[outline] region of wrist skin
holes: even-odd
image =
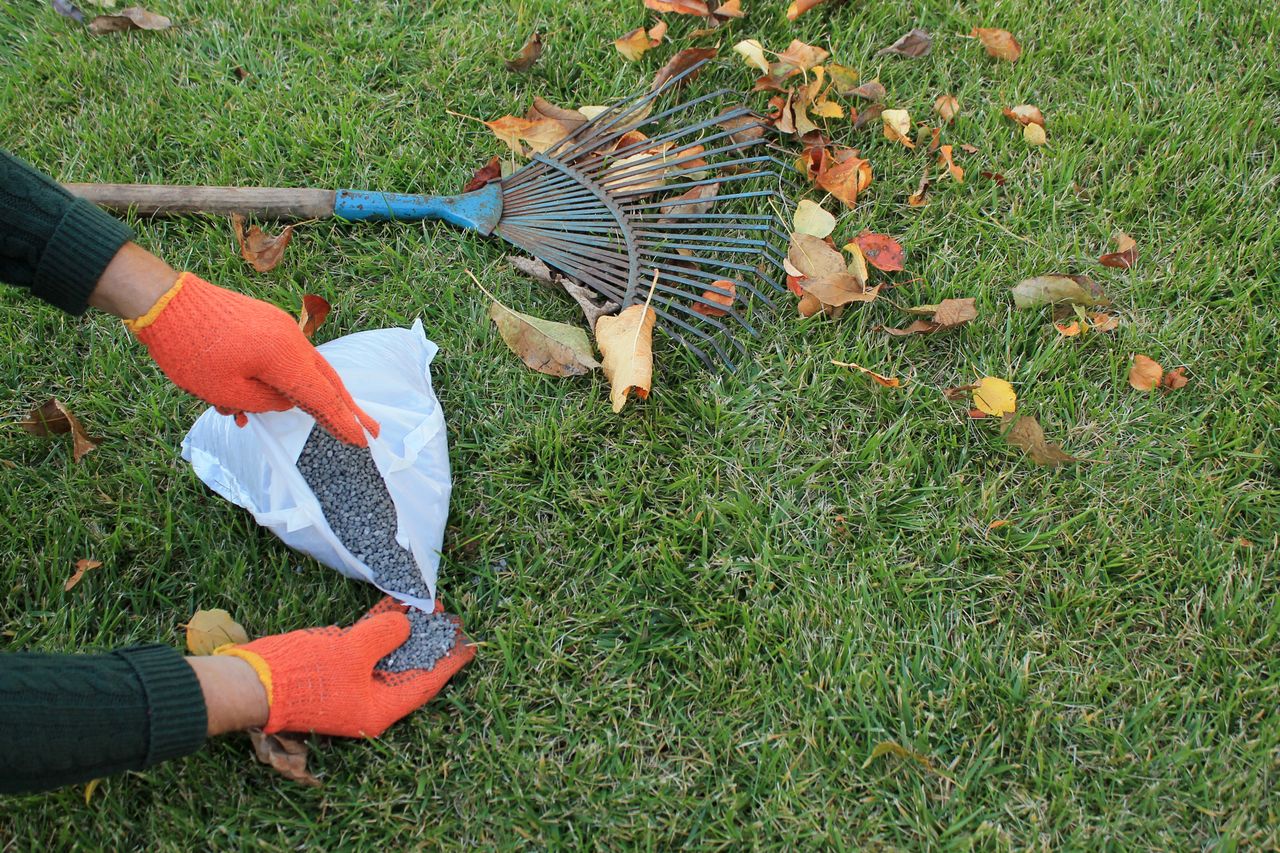
[[[124,319],[135,319],[145,314],[175,283],[178,273],[164,261],[132,242],[124,244],[106,267],[88,301],[91,306]]]
[[[232,656],[216,655],[185,658],[197,676],[204,697],[207,710],[207,736],[211,736],[265,726],[268,720],[269,710],[266,691],[254,670],[245,660]]]

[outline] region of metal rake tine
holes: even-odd
[[[604,113],[587,123],[601,122],[601,131],[609,130],[592,138],[592,145],[588,147],[586,138],[580,139],[571,148],[561,149],[559,145],[570,140],[572,135],[548,149],[548,154],[562,160],[571,161],[587,153],[591,147],[598,147],[606,140],[623,136],[627,132],[649,125],[653,125],[714,98],[721,97],[732,90],[724,89],[694,98],[676,105],[662,112],[645,116],[635,124],[618,129],[612,129],[620,117],[604,122],[611,115]],[[646,102],[655,99],[656,93],[651,92],[632,107],[628,114]]]

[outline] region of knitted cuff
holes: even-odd
[[[146,313],[136,318],[123,320],[125,326],[131,332],[136,333],[154,323],[164,309],[178,294],[189,279],[199,281],[201,280],[191,272],[182,272],[171,288],[161,295]]]
[[[133,233],[129,227],[86,200],[78,198],[68,206],[64,215],[44,249],[36,269],[31,289],[34,295],[70,314],[79,315],[86,310],[88,300],[103,272],[123,244],[132,238]]]
[[[193,669],[177,651],[166,645],[148,645],[123,649],[114,653],[126,661],[137,675],[147,699],[149,718],[147,754],[143,762],[144,767],[195,752],[202,746],[207,735],[207,709],[199,682]]]

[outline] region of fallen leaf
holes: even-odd
[[[788,263],[803,276],[807,278],[819,278],[847,272],[845,261],[839,252],[822,239],[806,233],[792,233],[787,258]]]
[[[97,16],[88,25],[89,32],[98,35],[133,30],[163,31],[172,27],[172,22],[168,17],[150,12],[142,7],[128,7],[114,14]]]
[[[86,785],[84,793],[84,801],[86,806],[89,805],[92,797],[102,782],[102,778],[96,778],[89,781]]]
[[[980,172],[981,176],[995,182],[999,186],[1004,186],[1007,180],[1003,174],[987,171]]]
[[[614,40],[614,44],[619,53],[631,61],[638,61],[646,51],[659,45],[667,29],[666,21],[659,21],[655,26],[646,31],[642,26]]]
[[[1096,312],[1089,315],[1091,330],[1098,332],[1105,332],[1112,331],[1118,328],[1120,324],[1120,318],[1116,316],[1107,314],[1103,312]]]
[[[593,331],[599,317],[617,312],[619,306],[615,303],[601,298],[595,292],[565,276],[551,270],[546,263],[538,259],[515,255],[508,255],[508,261],[520,272],[544,283],[561,287],[581,307],[589,327]]]
[[[877,297],[880,287],[867,288],[852,274],[847,271],[841,271],[821,277],[801,279],[800,285],[804,293],[816,298],[824,308],[834,308],[857,302],[871,302]]]
[[[43,437],[71,432],[73,441],[73,461],[78,462],[99,445],[89,437],[81,423],[62,402],[55,398],[47,401],[40,406],[33,408],[26,418],[19,424],[23,429],[34,436]]]
[[[732,49],[741,56],[748,65],[754,67],[767,74],[769,70],[769,63],[764,53],[763,45],[757,39],[748,39],[737,42]]]
[[[260,728],[248,729],[256,760],[270,766],[279,773],[292,781],[311,787],[318,787],[322,784],[307,768],[308,748],[302,736],[283,732],[272,734],[265,734]]]
[[[832,360],[831,364],[857,370],[868,376],[877,383],[885,387],[892,388],[900,388],[902,384],[901,380],[895,377],[887,377],[866,368],[853,363]]]
[[[308,294],[302,297],[302,306],[299,317],[299,325],[305,336],[309,339],[313,337],[316,331],[326,320],[331,310],[331,305],[320,296]]]
[[[663,218],[658,221],[678,221],[683,220],[687,224],[687,216],[698,216],[706,213],[714,206],[720,183],[712,183],[696,186],[679,195],[667,200],[660,209],[660,213]],[[674,215],[678,218],[675,220],[665,219]]]
[[[1047,441],[1043,429],[1032,415],[1008,413],[1003,415],[1001,427],[1003,436],[1006,442],[1023,450],[1032,461],[1038,464],[1051,467],[1079,460],[1062,450],[1060,445]]]
[[[886,755],[892,755],[899,759],[912,761],[920,765],[924,770],[945,778],[951,778],[936,770],[931,760],[926,756],[913,749],[904,747],[893,741],[883,741],[875,746],[862,766],[864,770],[878,759]]]
[[[925,205],[927,198],[927,192],[930,182],[928,171],[926,166],[926,171],[922,174],[916,191],[908,197],[908,205],[914,207]]]
[[[1012,34],[1005,30],[994,28],[975,28],[968,35],[977,36],[981,41],[988,54],[996,58],[1014,62],[1020,57],[1021,47]]]
[[[1015,308],[1022,309],[1063,302],[1068,302],[1085,306],[1106,305],[1111,304],[1096,283],[1086,276],[1050,274],[1027,279],[1014,286],[1012,290]]]
[[[854,69],[837,63],[826,63],[824,67],[830,80],[831,88],[838,94],[842,96],[851,96],[858,87],[857,82],[859,78],[858,72]]]
[[[1023,134],[1025,141],[1034,146],[1044,146],[1047,142],[1047,137],[1043,126],[1035,123],[1031,123],[1024,126],[1023,130]]]
[[[840,94],[845,94],[874,102],[878,102],[883,100],[887,93],[885,87],[880,83],[878,79],[874,79]]]
[[[542,53],[543,47],[539,31],[534,31],[530,37],[523,46],[519,54],[515,57],[504,61],[505,67],[510,71],[518,73],[524,73],[530,70]]]
[[[952,123],[959,112],[959,102],[955,97],[949,94],[945,94],[937,97],[935,101],[933,109],[940,116],[944,122]]]
[[[587,121],[588,116],[577,110],[571,110],[559,107],[540,97],[535,97],[532,104],[524,117],[509,115],[483,123],[515,153],[525,155],[529,152],[521,145],[521,140],[527,142],[531,151],[542,152],[559,142]]]
[[[955,386],[946,388],[943,392],[945,398],[950,401],[955,402],[959,402],[967,398],[969,394],[978,385],[974,384],[965,384],[967,385]]]
[[[1178,367],[1166,373],[1160,383],[1162,390],[1175,390],[1183,387],[1189,382],[1189,378],[1186,376],[1185,367]]]
[[[998,519],[991,522],[986,528],[988,532],[1007,526],[1012,522],[1008,519]]]
[[[245,219],[241,214],[233,214],[231,218],[236,238],[239,244],[242,257],[251,264],[257,272],[267,272],[275,268],[280,262],[284,252],[293,237],[293,225],[286,226],[280,234],[275,236],[268,235],[256,225],[251,226],[247,234],[244,229]]]
[[[928,305],[907,309],[909,313],[921,315],[932,315],[931,319],[918,319],[903,329],[883,328],[886,333],[897,336],[906,336],[920,334],[930,334],[949,331],[966,324],[977,317],[975,298],[962,299],[946,299],[936,305]],[[974,386],[965,386],[963,390],[971,390]]]
[[[795,38],[789,45],[787,49],[778,54],[778,63],[771,67],[772,74],[776,77],[782,77],[799,72],[807,71],[825,61],[830,55],[829,51],[817,46],[809,45]]]
[[[715,318],[728,316],[729,311],[723,309],[732,307],[736,293],[736,285],[730,280],[719,280],[712,283],[711,287],[717,289],[708,289],[703,292],[702,299],[725,307],[721,308],[700,301],[694,303],[693,310],[704,316]],[[728,291],[726,293],[718,291]]]
[[[939,148],[939,163],[945,166],[952,177],[959,183],[963,183],[964,175],[964,170],[953,162],[951,145],[941,145]]]
[[[854,239],[869,263],[876,268],[886,272],[899,271],[903,269],[903,249],[895,240],[887,235],[864,231]]]
[[[865,126],[880,118],[884,110],[883,104],[877,103],[872,103],[866,107],[852,119],[855,130],[860,130]]]
[[[64,583],[64,591],[69,591],[77,585],[82,579],[87,571],[101,567],[102,563],[98,560],[86,559],[80,559],[75,563],[74,572],[70,578]]]
[[[1077,321],[1070,324],[1055,322],[1054,327],[1063,337],[1071,337],[1078,336],[1081,332],[1081,326]]]
[[[745,17],[745,13],[741,8],[741,0],[720,0],[717,6],[711,10],[711,19],[714,24],[711,29],[729,19],[739,19]]]
[[[1134,389],[1142,391],[1151,391],[1160,383],[1163,375],[1163,369],[1160,364],[1142,354],[1134,354],[1128,379],[1129,383]]]
[[[789,21],[794,21],[801,15],[819,5],[820,5],[828,0],[794,0],[790,4],[786,12],[786,16]]]
[[[217,648],[229,643],[238,644],[246,643],[250,640],[243,627],[233,620],[227,610],[219,609],[197,610],[186,625],[186,643],[188,651],[194,655],[210,655]]]
[[[661,88],[673,78],[678,76],[697,64],[716,56],[717,48],[686,48],[673,56],[656,74],[651,85],[651,91]],[[702,69],[699,69],[680,79],[676,86],[682,86],[693,80],[700,74]]]
[[[477,170],[464,186],[463,191],[465,193],[474,191],[501,177],[502,167],[499,159],[495,154],[487,164]]]
[[[843,160],[831,164],[832,157],[823,156],[816,178],[818,186],[830,193],[847,206],[854,207],[859,194],[870,186],[873,177],[870,162],[857,156],[851,149]]]
[[[913,28],[891,45],[876,52],[874,56],[878,57],[882,55],[898,55],[913,58],[920,58],[931,52],[932,38],[923,28]]]
[[[985,414],[996,416],[1001,416],[1016,410],[1016,393],[1010,383],[1001,378],[988,376],[981,379],[972,391],[974,407]]]
[[[869,273],[864,254],[859,246],[854,242],[850,242],[843,246],[844,251],[850,254],[850,259],[847,269],[849,273],[854,275],[864,286],[869,277]]]
[[[884,110],[881,115],[883,122],[883,131],[885,138],[901,142],[907,148],[914,149],[915,145],[908,137],[911,129],[911,121],[907,110]]]
[[[621,412],[632,392],[640,399],[647,399],[651,390],[653,365],[652,348],[652,334],[657,314],[646,304],[633,304],[616,315],[600,317],[596,325],[596,341],[602,355],[604,373],[611,383],[610,396],[613,412]]]
[[[238,81],[242,82],[251,76],[242,66],[237,66],[232,70]]]
[[[818,238],[824,238],[831,234],[835,227],[836,221],[835,217],[813,201],[806,199],[799,201],[793,220],[793,227],[795,232],[811,235]]]
[[[1123,232],[1118,232],[1113,239],[1116,247],[1115,251],[1101,256],[1098,260],[1102,265],[1115,268],[1129,269],[1136,260],[1137,250],[1137,242]]]
[[[644,7],[654,11],[708,17],[711,13],[706,3],[701,0],[644,0]]]
[[[740,116],[735,118],[724,118],[717,122],[717,126],[729,131],[731,141],[742,144],[749,140],[762,138],[767,131],[761,124],[758,118],[751,116]]]
[[[489,306],[489,314],[505,343],[529,368],[545,374],[562,377],[583,375],[600,366],[594,357],[589,338],[583,329],[567,324],[548,321],[512,310],[494,299]]]
[[[1044,126],[1045,122],[1044,116],[1037,106],[1023,104],[1002,110],[1004,116],[1023,126],[1034,123]]]

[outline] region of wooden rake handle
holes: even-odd
[[[268,219],[295,220],[332,217],[334,213],[336,191],[317,189],[186,186],[135,184],[89,184],[73,183],[64,185],[68,191],[116,213],[124,213],[131,210],[143,216],[161,216],[196,213],[227,215],[234,214],[253,215]]]

